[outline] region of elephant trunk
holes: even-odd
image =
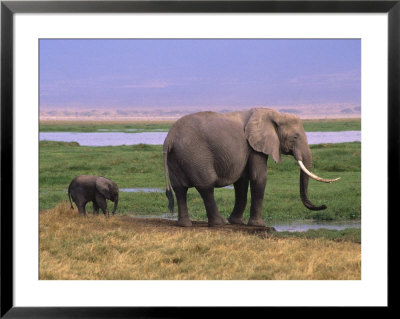
[[[116,214],[115,213],[117,209],[118,203],[118,195],[115,199],[114,203],[114,207],[112,213],[112,214]]]
[[[311,210],[323,210],[327,208],[327,206],[326,205],[316,206],[313,204],[311,202],[308,198],[308,188],[309,174],[308,174],[304,171],[306,170],[300,169],[300,195],[302,202],[304,206]],[[304,164],[305,168],[310,172],[312,168],[312,158],[310,149],[308,147],[308,151],[304,154],[302,155],[302,159],[297,156],[296,157],[297,160],[303,164]]]

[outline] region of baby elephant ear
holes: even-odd
[[[111,198],[111,181],[103,177],[98,177],[96,181],[96,187],[97,191],[101,194],[106,198],[109,199]]]
[[[280,143],[276,128],[277,123],[273,120],[277,115],[276,111],[269,109],[254,109],[254,110],[247,123],[245,127],[245,135],[250,145],[255,151],[263,153],[267,155],[271,155],[276,163],[281,162]]]

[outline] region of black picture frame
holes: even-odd
[[[396,187],[399,181],[399,160],[400,126],[398,126],[400,103],[400,1],[372,1],[368,0],[350,1],[282,1],[273,1],[1,1],[1,195],[1,317],[10,318],[123,318],[140,317],[167,318],[188,317],[194,309],[175,307],[152,308],[110,307],[15,307],[13,301],[13,185],[13,23],[14,13],[118,13],[129,12],[152,13],[156,12],[167,13],[210,13],[239,12],[254,13],[258,12],[283,13],[388,13],[388,19],[388,171],[388,211],[389,225],[393,225],[392,218],[394,206],[394,198],[398,196]],[[213,314],[227,316],[232,312],[238,315],[244,309],[208,308],[196,308],[196,316]],[[271,314],[272,308],[253,308],[250,310]],[[297,315],[302,313],[306,314],[307,309],[290,307],[291,311],[295,310]],[[392,233],[389,232],[388,242],[389,252],[393,241],[389,239]],[[388,306],[379,309],[389,310],[391,304],[389,296]],[[339,308],[332,308],[329,313],[334,314]]]

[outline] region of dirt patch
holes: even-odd
[[[228,224],[223,226],[213,227],[209,227],[207,222],[205,221],[192,220],[192,227],[184,227],[178,226],[176,220],[164,218],[150,217],[122,216],[110,216],[110,218],[106,218],[103,214],[94,214],[88,211],[86,217],[80,217],[76,209],[72,211],[66,203],[64,206],[60,206],[60,209],[39,211],[41,216],[52,215],[57,222],[62,218],[68,218],[89,223],[91,228],[101,230],[101,231],[119,228],[136,232],[154,232],[154,231],[175,233],[178,231],[188,231],[197,232],[201,231],[230,232],[240,232],[248,234],[254,234],[261,235],[262,238],[268,234],[276,231],[274,227],[265,227],[241,225],[234,225]]]
[[[177,230],[188,231],[207,231],[230,232],[241,232],[249,234],[256,234],[258,235],[270,233],[276,231],[275,228],[271,227],[247,226],[248,225],[234,225],[228,224],[223,226],[215,227],[209,227],[207,222],[203,221],[192,221],[192,227],[182,227],[177,225],[175,220],[164,219],[160,218],[147,218],[124,216],[120,217],[125,221],[136,224],[144,228],[151,228],[155,230],[166,231],[171,231],[176,232]]]

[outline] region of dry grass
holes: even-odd
[[[209,280],[220,279],[293,279],[300,280],[315,279],[319,280],[346,279],[361,280],[361,245],[353,242],[337,242],[324,239],[280,238],[273,236],[263,236],[235,231],[226,231],[204,227],[181,228],[171,225],[159,224],[142,219],[116,216],[108,219],[101,215],[97,216],[90,215],[86,218],[79,218],[76,210],[71,210],[66,202],[61,202],[55,209],[40,213],[40,279],[110,279],[117,280],[140,279],[205,279]]]

